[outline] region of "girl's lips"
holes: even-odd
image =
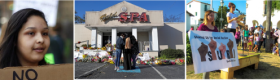
[[[37,48],[33,49],[35,52],[42,53],[44,50],[44,48]]]

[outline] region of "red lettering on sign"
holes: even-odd
[[[137,12],[130,12],[131,16],[130,14],[130,22],[131,22],[135,21],[133,19],[135,16],[136,18],[139,17],[139,13]]]
[[[147,13],[143,12],[140,17],[139,19],[140,23],[142,21],[146,22],[144,21],[148,21],[146,15],[146,14]]]
[[[123,12],[119,14],[120,18],[119,17],[119,21],[123,22],[127,20],[127,13],[125,12]]]

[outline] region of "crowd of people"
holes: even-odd
[[[260,26],[255,26],[255,25],[249,28],[247,25],[244,27],[239,27],[241,26],[236,27],[236,31],[234,35],[236,40],[237,45],[243,47],[240,49],[249,50],[247,51],[252,51],[261,53],[260,49],[263,47],[264,49],[266,44],[270,44],[271,49],[272,49],[273,53],[279,54],[280,53],[276,53],[278,46],[277,40],[278,38],[278,33],[275,33],[279,30],[278,29],[277,27],[276,30],[271,28],[270,34],[271,34],[269,43],[266,43],[266,29]],[[220,29],[220,32],[227,32],[226,30],[227,26],[226,25],[224,29]]]

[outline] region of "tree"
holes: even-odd
[[[85,23],[85,16],[84,14],[84,18],[80,18],[82,17],[78,16],[76,10],[75,12],[75,23]]]
[[[164,18],[164,22],[183,22],[182,18],[181,20],[182,16],[181,15],[183,14],[175,15],[169,15],[168,17],[165,13]]]
[[[276,1],[266,0],[265,3],[266,5],[267,3],[267,9],[266,13],[267,11],[266,18],[266,43],[270,43],[270,36],[273,36],[271,35],[270,34],[270,30],[271,28],[269,27],[273,27],[271,25],[271,13],[275,11],[276,10],[278,10],[279,12],[280,8],[280,1]],[[271,52],[271,45],[270,44],[266,44],[265,47],[265,51],[267,52]]]
[[[268,0],[271,1],[271,10],[272,14],[275,10],[278,10],[279,12],[280,8],[280,0]],[[267,0],[265,2],[265,4],[269,5],[267,3]]]
[[[228,24],[226,20],[228,19],[226,18],[227,10],[228,10],[226,6],[223,6],[223,9],[222,6],[219,6],[219,7],[216,20],[215,21],[215,26],[216,26],[220,29],[221,27],[222,29],[225,24]],[[220,21],[221,15],[224,21],[222,22],[222,26]],[[221,10],[222,10],[223,11],[221,11]],[[222,15],[221,13],[222,12]]]

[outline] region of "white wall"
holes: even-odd
[[[78,41],[82,41],[89,40],[89,45],[91,42],[91,30],[85,27],[85,24],[75,24],[75,28],[74,26],[75,30],[75,31],[74,35],[75,33],[74,42],[77,43]],[[77,46],[81,46],[83,44],[87,44],[85,43],[80,43],[82,44],[77,44]]]
[[[185,45],[184,40],[185,42],[185,35],[186,37],[185,32],[186,34],[185,29],[185,23],[165,23],[165,24],[162,28],[158,29],[158,39],[160,51],[161,50],[169,48],[176,49],[180,49],[184,50],[185,46],[183,45]]]
[[[255,20],[257,20],[259,24],[260,26],[260,24],[264,26],[265,26],[267,25],[263,25],[264,21],[266,21],[266,16],[263,16],[265,8],[264,10],[264,0],[258,0],[250,1],[252,0],[247,0],[248,8],[246,10],[246,25],[247,23],[249,27],[252,27],[253,25],[252,21]],[[272,24],[272,28],[276,28],[276,27],[280,28],[280,24],[278,27],[277,24],[280,20],[280,12],[275,10],[274,13],[275,15],[271,17]]]
[[[190,21],[190,16],[187,12],[186,15],[186,31],[190,29],[191,28]]]
[[[187,11],[194,15],[195,16],[191,17],[190,22],[190,26],[194,26],[195,28],[195,30],[198,25],[196,24],[200,23],[197,21],[205,16],[201,16],[201,9],[203,8],[204,11],[204,5],[202,8],[202,4],[198,2],[193,1],[192,3],[191,1],[191,3],[187,5]],[[195,12],[197,12],[197,17],[195,13]],[[191,5],[191,8],[188,6]]]

